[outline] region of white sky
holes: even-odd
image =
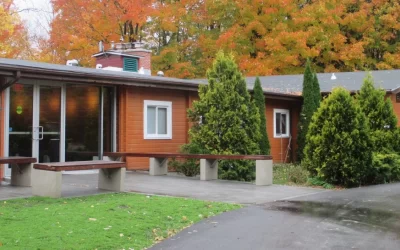
[[[14,0],[15,5],[20,12],[19,13],[20,17],[26,22],[31,37],[32,36],[41,36],[48,37],[49,29],[49,25],[53,16],[52,12],[52,8],[50,0]]]

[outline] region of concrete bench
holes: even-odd
[[[14,157],[0,157],[0,164],[10,164],[11,166],[11,185],[16,186],[25,186],[30,187],[32,183],[32,168],[33,168],[32,164],[36,162],[36,158],[28,157],[12,156]]]
[[[126,168],[126,162],[110,161],[78,161],[75,162],[40,163],[33,165],[34,171],[32,181],[32,194],[38,196],[45,196],[57,198],[57,197],[61,197],[62,171],[70,171],[85,170],[100,169],[98,177],[98,188],[101,189],[119,192],[124,191],[124,183]]]
[[[165,153],[145,153],[123,152],[107,152],[103,154],[112,160],[121,161],[128,157],[147,157],[150,159],[149,166],[149,175],[166,175],[168,172],[168,158],[181,159],[200,159],[200,180],[213,180],[218,179],[218,160],[256,160],[256,185],[272,185],[273,179],[272,156],[262,155],[217,155],[195,154]]]

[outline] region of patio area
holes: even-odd
[[[299,187],[278,185],[266,186],[257,186],[251,183],[247,183],[234,181],[216,180],[212,181],[200,181],[199,178],[192,178],[180,176],[174,173],[170,173],[166,176],[149,176],[147,172],[131,171],[126,173],[125,186],[125,191],[149,194],[183,197],[187,197],[204,200],[217,201],[246,204],[261,204],[273,201],[305,196],[317,193],[326,192],[336,192],[317,188]],[[76,174],[72,173],[63,175],[62,192],[62,197],[81,196],[90,195],[109,192],[97,189],[97,174]],[[5,181],[0,186],[0,200],[32,196],[31,188],[10,186]]]

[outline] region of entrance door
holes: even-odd
[[[33,136],[33,153],[37,158],[39,162],[59,162],[60,160],[61,119],[61,86],[51,86],[39,85],[41,86],[35,86],[34,96],[35,95],[34,101]]]
[[[32,133],[33,111],[33,95],[34,89],[33,85],[21,84],[15,84],[10,88],[9,97],[10,100],[9,105],[9,110],[8,143],[9,141],[8,154],[10,156],[23,156],[32,157]],[[5,166],[5,177],[11,177],[11,166]]]

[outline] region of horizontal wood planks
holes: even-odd
[[[75,162],[64,162],[48,163],[44,163],[34,164],[34,169],[37,169],[51,171],[70,171],[81,170],[104,169],[123,168],[127,167],[125,162],[113,161],[77,161]]]
[[[10,157],[0,157],[0,164],[23,164],[36,163],[36,158],[28,157],[12,156]]]

